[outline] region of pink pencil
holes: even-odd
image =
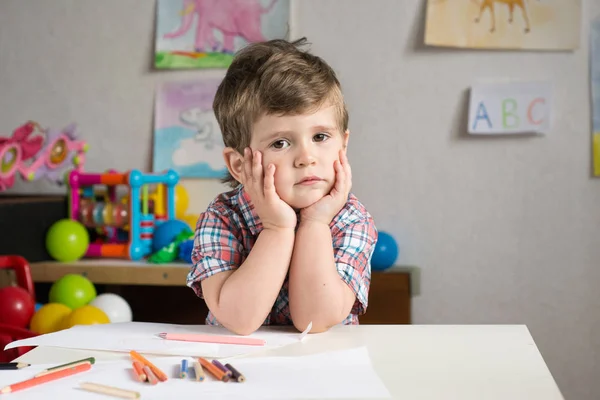
[[[219,344],[228,344],[245,345],[264,346],[267,342],[263,339],[243,337],[224,336],[216,335],[192,334],[161,333],[160,332],[159,337],[168,340],[199,342]]]

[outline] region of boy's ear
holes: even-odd
[[[343,135],[343,148],[346,153],[347,149],[349,139],[350,131],[348,130],[346,130]]]
[[[243,184],[241,177],[242,177],[243,163],[243,157],[237,150],[230,147],[226,147],[223,151],[223,155],[226,166],[230,173],[236,181]]]

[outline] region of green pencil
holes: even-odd
[[[36,375],[34,376],[37,377],[42,376],[55,371],[64,369],[81,364],[86,363],[94,364],[95,362],[95,358],[93,357],[83,359],[74,361],[53,367],[47,369],[40,372]]]

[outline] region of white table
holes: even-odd
[[[368,349],[374,368],[395,399],[460,399],[545,400],[564,399],[526,326],[516,325],[363,325],[359,326],[338,326],[325,333],[313,335],[305,342],[257,353],[250,356],[278,355],[293,356],[366,345]],[[33,364],[40,363],[60,363],[91,356],[101,360],[116,358],[123,353],[81,351],[77,350],[46,347],[38,347],[16,360]]]

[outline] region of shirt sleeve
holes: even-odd
[[[237,269],[242,262],[242,255],[239,250],[241,248],[241,244],[233,231],[233,225],[231,219],[213,211],[208,211],[200,215],[195,234],[194,243],[191,256],[193,265],[187,276],[187,286],[193,289],[199,298],[203,298],[201,283],[204,279],[221,272]]]
[[[371,278],[371,259],[377,239],[377,231],[373,220],[371,216],[367,214],[353,218],[346,224],[340,227],[334,228],[332,232],[333,240],[334,254],[337,270],[343,281],[347,283],[356,296],[356,300],[352,308],[351,313],[357,315],[365,314],[368,304],[368,295]]]

